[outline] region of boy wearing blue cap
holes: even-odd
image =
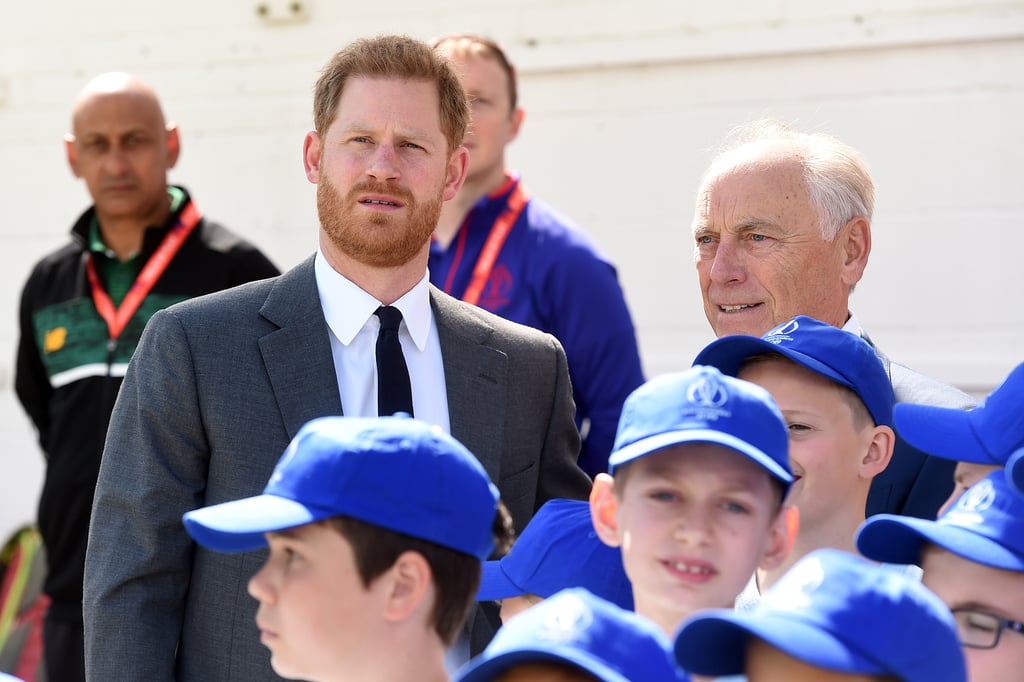
[[[866,682],[883,680],[897,682],[966,682],[967,678],[952,616],[939,598],[915,580],[899,572],[887,570],[841,550],[821,549],[808,554],[778,581],[750,611],[714,610],[693,617],[679,630],[674,647],[677,663],[695,675],[733,675],[745,673],[749,682]]]
[[[626,399],[610,461],[610,474],[598,474],[590,497],[594,526],[604,543],[621,547],[625,569],[632,583],[636,612],[654,621],[670,637],[686,616],[699,609],[730,606],[757,566],[772,568],[783,561],[789,548],[789,533],[782,501],[792,479],[787,458],[788,439],[782,415],[766,390],[726,375],[711,367],[695,367],[685,371],[658,376],[641,386]]]
[[[503,626],[485,650],[465,666],[455,677],[455,682],[686,682],[687,676],[674,664],[668,639],[650,622],[593,595],[583,588],[573,588],[558,593]]]
[[[866,557],[882,561],[920,564],[923,569],[922,582],[939,596],[953,612],[971,680],[989,682],[1018,682],[1024,674],[1024,498],[1013,489],[1002,470],[994,471],[970,488],[936,521],[925,520],[886,514],[873,516],[863,525],[857,536],[857,546]]]
[[[905,440],[918,449],[941,458],[958,461],[954,476],[954,491],[939,512],[940,516],[967,489],[996,469],[1005,468],[1011,483],[1024,495],[1024,362],[1012,370],[1005,380],[979,405],[970,411],[966,411],[914,404],[898,404],[894,412],[896,428]]]
[[[632,588],[625,573],[620,548],[607,546],[597,537],[592,521],[589,505],[586,501],[554,499],[545,503],[535,514],[507,554],[499,560],[485,561],[477,597],[479,601],[500,601],[500,618],[506,624],[511,617],[564,589],[579,587],[626,610],[633,610]]]
[[[269,545],[269,558],[249,582],[249,593],[261,603],[255,619],[262,643],[270,650],[273,669],[283,677],[313,680],[446,680],[445,649],[453,642],[473,603],[483,559],[510,537],[510,520],[499,508],[498,493],[475,456],[438,428],[404,417],[364,418],[325,417],[306,423],[285,451],[262,495],[198,509],[184,514],[185,529],[201,545],[222,552],[250,551]]]
[[[799,510],[799,530],[788,558],[774,569],[759,571],[736,603],[739,608],[747,608],[790,567],[812,550],[828,547],[855,552],[853,537],[863,520],[872,479],[886,468],[891,458],[896,438],[892,427],[894,395],[888,373],[872,347],[860,336],[801,315],[758,337],[740,335],[724,337],[713,342],[699,353],[694,363],[715,366],[724,373],[758,384],[772,395],[787,422],[789,437],[789,460],[795,480],[786,502]]]

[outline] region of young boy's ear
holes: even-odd
[[[614,547],[620,546],[617,518],[617,500],[615,494],[613,477],[605,473],[601,473],[596,476],[593,484],[589,499],[592,522],[598,536],[604,544]]]
[[[886,469],[891,459],[895,443],[895,433],[890,427],[882,425],[873,428],[867,451],[861,461],[859,471],[860,477],[869,481]]]
[[[376,580],[387,580],[385,587],[383,618],[391,622],[402,622],[422,608],[432,589],[432,573],[429,563],[422,554],[412,551],[407,551],[398,556],[393,566]]]
[[[769,536],[764,553],[758,567],[769,572],[783,564],[793,547],[799,528],[799,512],[796,507],[789,505],[784,505],[780,510],[769,529]]]

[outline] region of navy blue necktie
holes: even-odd
[[[399,340],[399,326],[402,320],[402,314],[397,308],[390,306],[381,306],[374,312],[380,319],[381,324],[376,345],[376,354],[378,385],[378,416],[390,416],[397,412],[403,412],[413,415],[413,406],[410,380],[408,370]]]

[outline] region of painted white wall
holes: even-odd
[[[0,534],[33,517],[44,464],[33,433],[12,392],[18,293],[33,261],[65,242],[69,225],[90,201],[82,185],[69,176],[61,145],[74,95],[93,76],[106,70],[131,70],[160,91],[166,114],[181,124],[184,150],[172,180],[188,185],[202,210],[256,241],[282,268],[292,267],[315,249],[314,189],[302,176],[301,139],[310,125],[311,86],[326,59],[353,38],[380,33],[406,33],[425,40],[454,30],[489,34],[503,44],[518,66],[527,121],[510,159],[529,187],[581,223],[617,263],[633,310],[648,375],[683,368],[712,337],[701,308],[688,229],[698,180],[715,146],[732,126],[770,115],[837,136],[863,151],[874,173],[878,197],[871,262],[852,306],[876,342],[894,358],[979,395],[989,392],[1024,356],[1018,235],[1024,224],[1024,133],[1024,2],[985,0],[788,1],[582,0],[396,0],[387,4],[304,0],[298,21],[288,21],[290,1],[265,0],[271,20],[258,17],[256,0],[154,2],[150,0],[46,0],[10,5],[0,26],[0,169],[4,212],[0,227],[6,254],[0,315],[0,495]]]

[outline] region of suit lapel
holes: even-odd
[[[307,421],[316,417],[342,414],[342,408],[328,332],[317,290],[312,257],[280,277],[259,313],[279,328],[260,338],[258,344],[290,440]]]
[[[444,368],[451,434],[476,455],[493,481],[500,481],[507,394],[507,356],[497,349],[484,345],[494,332],[493,328],[471,313],[468,306],[431,287],[431,300],[438,329]]]

